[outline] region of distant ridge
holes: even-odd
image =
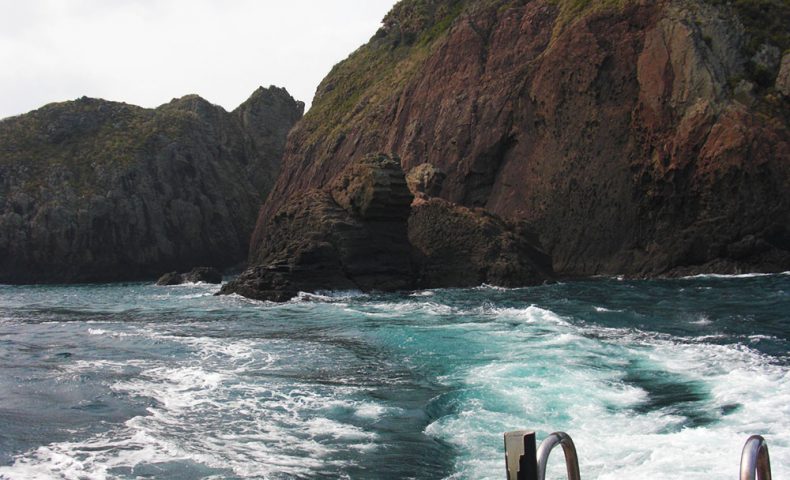
[[[260,88],[232,113],[191,94],[153,109],[85,97],[68,102],[50,104],[32,112],[0,121],[0,282],[17,283],[103,281],[154,278],[165,271],[186,270],[201,264],[223,268],[243,262],[256,213],[276,177],[287,133],[303,113],[304,104],[293,99],[283,88]]]

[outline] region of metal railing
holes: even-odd
[[[575,446],[570,436],[563,432],[557,432],[552,434],[543,441],[537,451],[537,463],[538,467],[537,476],[537,480],[545,480],[546,468],[551,451],[558,445],[562,446],[564,453],[568,480],[580,480],[580,471],[578,457]]]
[[[749,438],[744,447],[742,454],[740,468],[740,480],[771,480],[772,477],[771,472],[770,461],[767,443],[763,437],[755,435]]]
[[[577,452],[571,437],[564,432],[551,433],[536,450],[536,434],[532,431],[516,431],[506,433],[504,437],[506,454],[506,472],[508,480],[545,480],[546,470],[550,454],[555,447],[562,446],[565,457],[567,476],[568,480],[580,480],[580,470]],[[742,453],[740,468],[740,480],[772,480],[770,461],[767,443],[762,436],[752,436],[747,440]]]
[[[545,480],[546,469],[549,457],[553,449],[557,446],[562,446],[565,456],[567,474],[569,480],[580,480],[580,472],[577,453],[573,442],[570,436],[562,432],[553,433],[543,441],[536,453],[536,434],[531,431],[517,431],[505,433],[506,464],[506,471],[508,480]]]

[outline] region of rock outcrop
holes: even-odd
[[[446,174],[431,164],[425,163],[412,168],[408,173],[406,177],[407,183],[410,190],[416,198],[421,199],[438,196],[441,191],[442,185],[446,177]]]
[[[506,287],[538,284],[553,279],[550,257],[541,251],[537,238],[525,225],[513,225],[481,209],[471,209],[429,196],[426,192],[435,191],[441,187],[442,174],[429,164],[422,165],[405,176],[397,157],[379,154],[366,156],[352,162],[323,188],[305,191],[284,204],[263,230],[262,242],[250,258],[251,267],[222,288],[220,295],[237,294],[254,299],[280,302],[292,299],[300,293],[333,290],[392,291],[414,288],[477,286],[486,283]]]
[[[790,139],[788,98],[778,94],[783,76],[773,70],[770,53],[790,48],[786,25],[790,10],[785,2],[725,2],[717,0],[610,1],[534,0],[459,0],[443,2],[403,0],[388,15],[381,30],[368,43],[334,68],[318,88],[312,109],[290,134],[281,174],[260,215],[251,247],[251,257],[266,251],[276,215],[298,202],[304,191],[324,189],[343,169],[372,150],[398,152],[405,170],[427,162],[447,174],[438,197],[470,209],[481,207],[511,222],[527,221],[538,234],[559,275],[621,274],[646,276],[709,272],[790,270]],[[740,102],[733,92],[742,79],[751,85]]]
[[[157,281],[157,286],[169,286],[180,285],[186,283],[198,283],[221,284],[223,277],[220,271],[212,267],[196,267],[189,272],[182,274],[175,272],[170,272],[163,275]]]
[[[105,281],[154,278],[164,270],[185,271],[195,265],[233,266],[244,260],[258,209],[276,178],[287,133],[303,113],[304,104],[293,99],[283,88],[260,89],[232,113],[195,96],[182,97],[153,110],[90,98],[46,106],[28,114],[0,120],[0,283]]]
[[[504,287],[520,287],[544,283],[554,278],[551,259],[541,248],[537,237],[525,224],[517,225],[509,224],[498,217],[480,208],[471,209],[437,198],[432,198],[416,203],[409,219],[409,240],[415,250],[415,263],[417,270],[416,285],[422,288],[473,287],[486,284]]]
[[[780,69],[777,78],[776,83],[776,89],[786,97],[790,97],[790,51],[784,55],[782,59]]]
[[[338,290],[388,291],[412,288],[413,272],[410,247],[407,235],[407,224],[412,198],[398,160],[384,155],[369,155],[351,163],[325,187],[302,192],[274,214],[261,239],[260,247],[250,259],[251,267],[236,279],[223,287],[221,294],[237,293],[250,298],[274,301],[288,301],[301,291]]]

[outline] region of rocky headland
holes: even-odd
[[[280,176],[260,213],[249,253],[253,268],[241,278],[268,278],[262,284],[236,291],[263,299],[275,277],[298,269],[277,238],[300,238],[324,231],[314,225],[314,217],[298,218],[303,210],[321,209],[337,219],[330,236],[349,228],[348,212],[330,194],[337,177],[371,152],[397,152],[403,170],[414,175],[411,185],[423,185],[409,215],[407,235],[412,249],[415,286],[464,286],[486,282],[511,286],[543,281],[552,269],[560,276],[623,275],[638,277],[790,270],[790,144],[788,82],[790,5],[780,1],[663,0],[530,0],[404,0],[394,7],[375,36],[332,70],[319,87],[311,109],[289,135]],[[315,259],[337,268],[338,254],[309,250]],[[480,243],[466,235],[477,230],[498,240]],[[353,282],[338,282],[338,288],[360,286]],[[442,172],[441,182],[433,181],[433,170]],[[288,274],[288,281],[298,285],[297,275]]]
[[[153,277],[164,271],[186,271],[196,265],[227,266],[242,260],[249,235],[248,269],[222,291],[282,302],[302,291],[340,289],[387,290],[491,284],[511,287],[539,283],[561,276],[621,275],[641,277],[790,270],[790,4],[777,0],[403,0],[387,15],[375,37],[334,68],[319,86],[310,112],[297,122],[304,106],[279,89],[260,90],[234,112],[227,112],[197,97],[184,97],[154,110],[88,99],[54,105],[0,122],[0,281],[90,281]],[[255,210],[268,191],[254,227]]]
[[[198,264],[224,268],[244,262],[258,209],[277,176],[287,133],[303,113],[304,104],[293,99],[283,88],[261,88],[231,113],[193,94],[153,109],[89,98],[49,105],[30,113],[0,121],[0,283],[85,282],[157,278],[164,271],[187,271]]]
[[[325,186],[304,191],[282,206],[273,216],[250,260],[252,266],[236,279],[223,286],[221,294],[237,293],[250,298],[273,301],[287,301],[301,292],[329,290],[393,291],[417,288],[475,286],[485,283],[507,286],[518,286],[539,283],[553,278],[550,259],[541,251],[536,238],[517,226],[508,224],[494,215],[479,209],[473,210],[427,195],[441,178],[435,170],[428,174],[424,168],[407,179],[397,156],[371,154],[352,161]]]

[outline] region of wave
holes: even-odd
[[[545,322],[541,325],[553,327],[553,333],[537,336],[534,331],[512,332],[505,340],[489,335],[486,344],[502,351],[501,360],[469,369],[463,379],[468,393],[456,403],[458,411],[432,422],[425,432],[451,444],[463,452],[456,464],[457,478],[495,478],[501,446],[490,437],[492,431],[530,429],[538,431],[540,437],[561,429],[572,434],[580,454],[585,477],[605,479],[628,478],[672,479],[681,477],[697,479],[728,478],[737,472],[742,444],[750,434],[766,434],[774,457],[789,458],[790,434],[783,426],[790,423],[790,374],[785,367],[743,344],[717,345],[631,328],[611,328],[565,322]],[[688,391],[686,402],[664,402],[665,391]],[[790,462],[776,460],[773,473],[790,472]],[[557,464],[556,476],[564,476]]]
[[[724,322],[720,308],[689,308],[689,298],[677,303],[677,289],[645,283],[645,290],[611,281],[574,287],[514,293],[475,290],[430,290],[431,295],[336,292],[305,295],[290,303],[276,304],[237,297],[194,298],[205,291],[185,289],[160,298],[162,291],[152,287],[92,292],[111,308],[112,295],[124,296],[124,315],[67,320],[71,313],[58,313],[57,322],[4,328],[1,360],[15,363],[20,356],[37,365],[32,375],[55,384],[93,388],[127,407],[128,416],[75,429],[68,441],[51,441],[23,452],[0,469],[0,478],[49,478],[53,471],[66,478],[160,477],[243,478],[342,477],[365,467],[373,478],[377,462],[415,464],[427,445],[449,446],[441,475],[453,478],[502,478],[502,432],[523,428],[536,429],[541,437],[563,429],[575,437],[585,478],[714,479],[732,478],[745,438],[756,432],[768,437],[777,478],[790,475],[790,376],[787,358],[765,355],[757,349],[784,342],[777,330]],[[732,303],[733,318],[762,316],[751,305],[759,296]],[[650,331],[650,325],[665,318],[669,333]],[[68,301],[78,305],[94,306],[91,297]],[[69,350],[74,355],[54,360],[51,353]],[[550,474],[563,475],[557,461]]]
[[[311,293],[307,292],[299,292],[295,298],[291,300],[292,303],[307,302],[334,302],[353,299],[364,298],[370,296],[360,290],[340,290],[336,291],[328,290],[323,290]]]
[[[353,455],[344,452],[362,452],[377,448],[377,434],[366,427],[386,416],[399,414],[397,409],[368,400],[359,400],[359,387],[278,380],[276,372],[293,369],[295,357],[307,362],[325,362],[334,353],[316,350],[309,344],[298,345],[292,341],[202,337],[171,334],[141,328],[137,333],[160,344],[170,344],[175,351],[182,350],[183,358],[107,360],[78,360],[62,366],[63,379],[104,372],[104,377],[117,379],[109,387],[115,394],[127,398],[147,399],[147,414],[134,417],[106,431],[78,440],[50,443],[15,457],[12,465],[0,467],[0,478],[46,478],[54,472],[66,478],[104,478],[116,476],[110,472],[145,472],[147,468],[167,477],[167,465],[191,463],[200,467],[203,476],[235,476],[246,478],[274,475],[306,477],[332,463],[337,469],[350,462]],[[270,381],[261,381],[261,372],[274,374]],[[93,328],[92,335],[107,335],[106,330]],[[129,378],[129,367],[135,367],[139,373]],[[331,459],[342,455],[347,460]]]
[[[680,280],[721,279],[744,279],[777,276],[783,276],[790,275],[790,272],[783,272],[781,273],[754,273],[732,274],[700,274],[691,276],[679,277]]]

